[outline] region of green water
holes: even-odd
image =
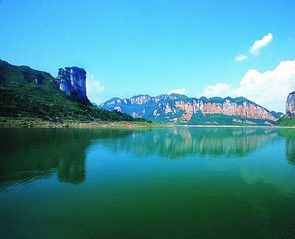
[[[189,128],[181,127],[173,129],[138,130],[64,129],[0,129],[0,238],[121,238],[165,238],[169,239],[204,238],[276,238],[295,238],[295,131],[288,129],[238,128]]]

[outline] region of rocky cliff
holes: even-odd
[[[260,124],[264,125],[273,124],[282,116],[282,113],[271,112],[266,109],[243,97],[233,98],[221,98],[217,97],[211,98],[202,97],[198,99],[176,94],[167,95],[165,94],[156,97],[152,97],[148,95],[140,95],[132,97],[129,99],[114,98],[101,105],[103,109],[113,110],[117,110],[131,115],[135,117],[139,117],[164,122],[171,122],[195,124]]]
[[[286,105],[286,113],[287,117],[291,118],[295,116],[295,91],[293,92],[292,92],[288,95]]]
[[[286,115],[279,120],[278,123],[279,125],[284,126],[295,126],[295,91],[293,92],[292,92],[288,95],[286,103]]]
[[[83,102],[89,102],[89,101],[86,94],[86,72],[83,68],[73,67],[66,67],[64,68],[59,68],[58,73],[57,82],[59,85],[60,90],[64,92],[65,94]]]

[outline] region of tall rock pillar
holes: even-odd
[[[295,116],[295,91],[293,92],[291,92],[288,96],[286,104],[286,115],[290,118]]]
[[[86,94],[86,72],[83,68],[73,67],[67,67],[63,68],[58,69],[58,75],[57,79],[59,86],[60,90],[64,92],[65,94],[85,103],[89,102],[89,101]]]

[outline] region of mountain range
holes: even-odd
[[[87,96],[86,87],[86,72],[83,68],[75,67],[70,67],[60,68],[56,78],[46,72],[35,70],[27,66],[18,66],[12,65],[5,61],[0,60],[0,122],[7,122],[13,119],[25,119],[29,118],[56,122],[71,121],[80,122],[123,121],[143,121],[147,120],[159,122],[195,125],[270,125],[295,126],[295,92],[291,92],[288,97],[286,103],[286,114],[278,112],[270,111],[254,102],[242,97],[233,98],[229,97],[224,98],[216,97],[208,98],[204,97],[198,98],[188,97],[184,95],[176,94],[164,94],[154,97],[147,95],[139,95],[128,98],[121,99],[116,97],[109,100],[97,107],[90,102]]]
[[[143,118],[154,121],[165,122],[170,122],[182,124],[211,124],[236,125],[275,125],[278,120],[283,116],[283,113],[271,111],[243,97],[232,98],[228,97],[224,98],[217,97],[209,98],[204,97],[198,98],[191,98],[184,95],[174,94],[164,94],[154,97],[147,95],[140,95],[134,96],[128,99],[112,98],[101,105],[102,108],[108,110],[114,110],[131,115],[137,118]]]

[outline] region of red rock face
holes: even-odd
[[[176,101],[175,103],[176,107],[177,107],[182,110],[185,111],[185,114],[183,114],[183,118],[188,121],[191,119],[193,112],[194,114],[193,107],[190,103],[183,101]]]
[[[216,103],[205,103],[203,107],[202,113],[205,114],[221,114],[223,110],[223,109],[222,105],[220,105]]]
[[[185,112],[182,117],[186,120],[189,121],[194,113],[200,110],[204,114],[223,114],[231,116],[239,116],[248,118],[259,119],[265,119],[274,121],[277,119],[266,110],[264,108],[257,105],[246,102],[243,102],[243,104],[239,104],[235,102],[226,101],[223,103],[219,103],[203,102],[201,101],[197,102],[193,102],[193,106],[191,103],[183,101],[176,101],[175,106],[179,109]]]
[[[141,95],[132,97],[129,99],[124,99],[114,98],[104,104],[105,109],[112,110],[116,107],[116,110],[120,108],[122,112],[145,118],[146,114],[152,115],[151,120],[159,118],[176,122],[187,122],[191,120],[194,114],[201,113],[205,115],[212,114],[222,114],[230,116],[237,116],[250,119],[262,119],[275,121],[279,118],[275,118],[275,114],[273,114],[264,108],[242,97],[233,99],[229,97],[224,99],[220,98],[213,99],[213,98],[208,99],[202,96],[200,99],[194,98],[188,98],[187,96],[175,95],[161,95],[156,97],[152,97],[148,95]],[[294,100],[289,100],[289,108],[295,115],[295,105],[295,92],[293,92]],[[131,112],[127,109],[130,104],[133,108]],[[138,104],[138,109],[135,108]]]

